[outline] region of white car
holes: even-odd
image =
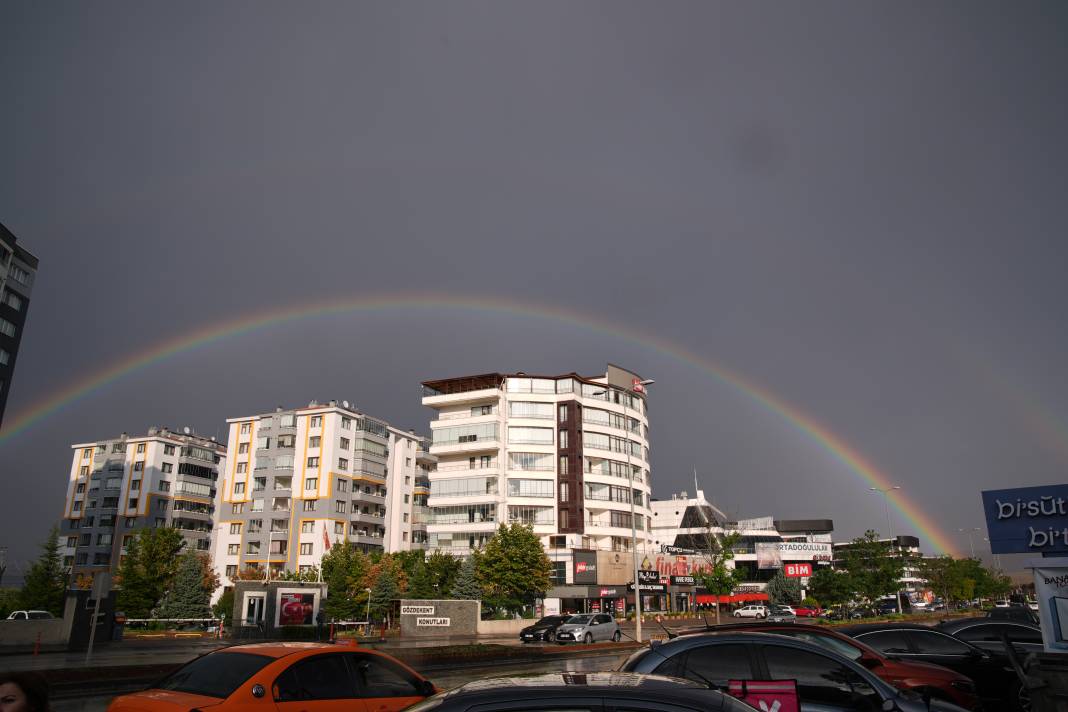
[[[33,610],[18,610],[13,612],[8,616],[8,620],[41,620],[54,619],[54,617],[49,611]]]
[[[1027,605],[1029,609],[1036,612],[1039,610],[1039,606],[1037,602],[1032,601],[1028,601]]]
[[[1005,600],[1000,600],[995,602],[994,607],[997,608],[1010,608],[1010,602]]]
[[[768,607],[761,605],[748,605],[734,611],[733,615],[737,618],[755,618],[762,619],[767,617],[769,613]]]

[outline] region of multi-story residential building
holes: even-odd
[[[428,547],[462,555],[484,545],[502,523],[529,523],[542,539],[559,571],[555,579],[562,584],[575,550],[631,551],[632,497],[638,550],[651,551],[649,496],[650,492],[648,424],[645,393],[639,376],[610,364],[604,376],[586,377],[572,373],[555,376],[495,373],[423,382],[423,404],[436,410],[430,452],[437,457],[437,470],[430,472]]]
[[[182,532],[188,547],[207,553],[211,548],[212,525],[217,505],[217,481],[226,464],[226,449],[214,440],[193,434],[187,428],[181,434],[165,428],[151,428],[145,436],[131,437],[124,432],[118,438],[72,445],[73,457],[61,529],[61,552],[74,577],[117,568],[131,538],[138,530],[149,527],[172,527]]]
[[[38,258],[16,244],[16,237],[0,223],[0,424],[2,424],[4,412],[28,310],[31,291],[38,267]]]
[[[223,479],[221,508],[217,518],[214,562],[224,587],[232,585],[235,574],[248,568],[298,572],[315,568],[333,544],[347,540],[365,552],[400,550],[422,542],[424,529],[413,518],[427,467],[433,466],[419,436],[393,428],[387,422],[361,413],[346,402],[331,401],[321,405],[313,401],[307,407],[229,419],[229,465]],[[391,497],[398,521],[395,544],[387,536]]]
[[[429,473],[435,468],[436,458],[430,454],[429,439],[416,435],[414,431],[404,432],[390,426],[390,451],[386,534],[385,551],[391,552],[426,548],[427,537],[426,528],[428,512],[427,501],[430,486]]]
[[[922,574],[922,562],[925,557],[920,549],[920,541],[917,537],[909,535],[899,535],[892,538],[878,538],[878,543],[883,545],[887,556],[902,557],[904,564],[900,584],[900,590],[907,593],[913,599],[917,598],[927,587],[927,583]],[[850,542],[837,542],[833,544],[834,554],[834,563],[837,568],[840,564],[839,560],[843,552],[854,544]]]

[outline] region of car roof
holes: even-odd
[[[939,630],[927,625],[912,623],[889,622],[885,623],[877,623],[857,624],[837,627],[837,630],[848,635],[853,636],[871,632],[889,630],[914,630],[939,632]]]
[[[214,651],[221,653],[229,653],[238,652],[280,658],[306,651],[324,651],[351,652],[358,651],[378,655],[384,655],[377,651],[351,644],[340,644],[305,642],[265,642],[230,646]]]
[[[1030,621],[1019,619],[1013,619],[978,617],[960,619],[941,622],[936,628],[945,631],[957,631],[980,625],[1005,626],[1020,626],[1035,630],[1041,630],[1040,626]]]
[[[717,625],[712,625],[706,628],[689,628],[677,632],[681,635],[689,635],[701,633],[714,633],[744,630],[755,632],[762,632],[761,628],[768,628],[768,632],[773,632],[769,629],[806,631],[835,634],[839,632],[838,629],[809,623],[782,623],[763,621],[749,622],[725,623]]]

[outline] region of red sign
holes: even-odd
[[[600,601],[595,600],[591,602],[591,611],[594,613],[600,613]]]
[[[729,694],[761,710],[774,710],[778,712],[799,712],[799,701],[795,680],[764,681],[742,680],[728,680],[728,686]]]
[[[575,563],[575,569],[576,573],[583,573],[587,571],[588,563],[583,561],[579,561]]]
[[[623,614],[625,610],[625,601],[622,597],[616,600],[616,611],[621,614]]]
[[[793,577],[797,578],[804,577],[810,577],[812,574],[812,567],[811,563],[788,563],[784,565],[784,575],[787,577]]]

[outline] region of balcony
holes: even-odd
[[[446,393],[424,386],[422,404],[431,407],[449,405],[451,406],[492,402],[499,398],[501,391],[496,387],[485,388],[460,392]]]
[[[500,446],[499,436],[497,437],[461,441],[459,440],[452,440],[436,442],[432,445],[432,454],[437,456],[460,453],[466,453],[490,451],[496,451]]]

